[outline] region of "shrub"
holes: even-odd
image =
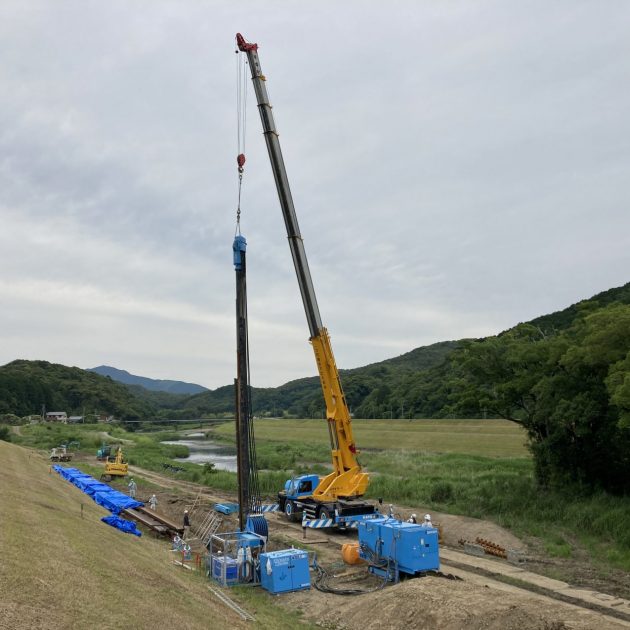
[[[11,437],[10,430],[8,426],[0,426],[0,440],[4,441],[9,442],[11,441]]]
[[[430,492],[430,498],[433,503],[447,503],[453,500],[454,496],[454,490],[451,483],[439,481],[434,483]]]

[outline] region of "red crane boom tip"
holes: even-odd
[[[253,51],[257,51],[258,47],[257,43],[248,43],[240,33],[236,33],[236,39],[237,45],[240,51],[244,52]]]

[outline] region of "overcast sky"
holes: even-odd
[[[144,376],[193,381],[212,388],[230,383],[235,375],[234,272],[232,258],[236,200],[236,31],[258,44],[324,324],[329,328],[339,367],[351,368],[379,361],[440,340],[489,335],[630,280],[630,3],[623,1],[352,2],[68,1],[2,0],[0,10],[0,365],[18,358],[47,360],[87,368],[105,363]],[[250,85],[242,229],[248,240],[248,277],[252,382],[269,387],[317,373],[253,93]]]

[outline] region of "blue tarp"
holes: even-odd
[[[94,479],[88,480],[82,480],[76,483],[78,488],[82,490],[87,494],[93,497],[96,492],[108,492],[112,490],[110,486]]]
[[[117,516],[123,509],[131,509],[143,506],[143,503],[134,499],[123,493],[118,491],[76,468],[68,468],[58,465],[54,465],[53,469],[63,477],[87,494],[92,497],[97,504],[101,505]],[[122,519],[117,519],[123,522],[129,522]],[[107,518],[119,518],[117,517],[104,517]],[[121,529],[118,525],[112,525]]]
[[[110,492],[96,492],[93,497],[94,501],[107,509],[114,514],[118,514],[125,509],[132,509],[143,505],[142,503],[120,492],[110,489]]]
[[[126,533],[130,533],[137,536],[141,536],[142,535],[140,531],[136,526],[135,522],[126,520],[121,518],[113,515],[108,517],[104,517],[100,520],[107,524],[116,528]]]

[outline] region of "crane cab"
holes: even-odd
[[[311,496],[320,482],[320,479],[318,475],[303,475],[298,477],[294,477],[286,481],[284,488],[284,494],[287,498],[296,499]]]
[[[302,475],[287,480],[282,491],[279,492],[278,497],[280,509],[291,520],[296,520],[300,516],[302,511],[301,507],[297,501],[311,497],[320,482],[319,475]]]

